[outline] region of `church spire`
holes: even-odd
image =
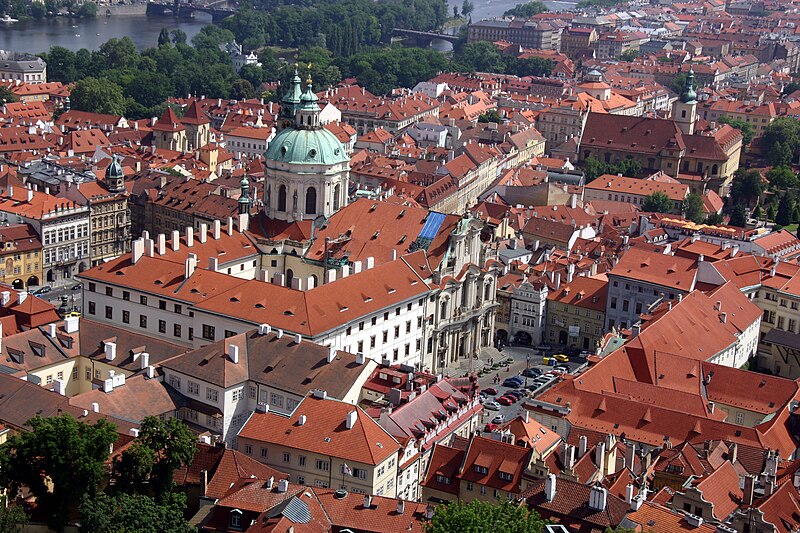
[[[238,202],[238,211],[240,214],[249,213],[251,201],[249,193],[250,193],[249,181],[245,174],[240,182],[241,193]]]
[[[697,102],[697,95],[694,88],[694,74],[693,69],[690,65],[690,69],[687,77],[685,90],[681,96],[681,99],[683,102],[688,104]]]
[[[298,74],[297,67],[292,78],[288,89],[281,101],[281,114],[284,119],[293,120],[300,102],[302,90],[301,87],[301,80]]]

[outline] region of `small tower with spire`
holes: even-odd
[[[298,129],[318,129],[321,127],[320,122],[320,109],[318,103],[318,98],[313,90],[313,82],[310,73],[310,69],[311,65],[309,63],[309,73],[306,82],[306,91],[300,96],[300,103],[297,109],[295,117],[295,127]]]
[[[116,154],[113,154],[111,164],[107,167],[105,175],[105,183],[108,191],[114,193],[122,193],[126,191],[125,186],[124,174],[123,171],[122,166]]]
[[[297,110],[300,104],[301,95],[302,91],[301,86],[301,80],[295,66],[295,72],[288,89],[281,101],[281,107],[279,128],[283,129],[290,126],[294,123]]]
[[[694,88],[694,73],[691,67],[687,77],[686,86],[679,99],[674,102],[672,110],[672,117],[682,132],[689,135],[693,134],[696,120],[697,95]]]
[[[240,196],[238,200],[238,213],[240,214],[249,213],[251,203],[249,181],[245,174],[240,182],[240,186],[241,190]]]

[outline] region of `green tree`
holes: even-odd
[[[45,17],[47,13],[47,10],[45,4],[36,0],[30,3],[30,13],[33,18],[37,19],[41,19]]]
[[[683,206],[684,217],[694,222],[699,223],[704,221],[706,217],[703,208],[704,206],[702,197],[695,193],[690,193],[684,201]]]
[[[724,218],[722,214],[716,213],[710,213],[705,219],[704,223],[708,225],[719,225],[724,223]]]
[[[752,218],[757,219],[755,220],[760,220],[763,216],[762,210],[760,206],[756,206],[752,213]]]
[[[134,42],[128,37],[124,37],[119,39],[113,38],[100,45],[97,55],[97,61],[102,63],[104,70],[119,69],[126,69],[135,68],[139,63],[139,54]]]
[[[629,49],[620,55],[620,60],[625,62],[629,62],[633,61],[641,55],[641,51],[633,49]]]
[[[793,81],[786,85],[783,90],[783,95],[788,95],[798,90],[800,90],[800,83],[796,82]]]
[[[13,93],[9,87],[5,86],[0,86],[0,105],[6,103],[14,102],[18,101],[17,96]]]
[[[720,123],[731,125],[730,126],[737,129],[742,133],[743,139],[743,147],[748,147],[755,135],[755,131],[751,123],[738,119],[734,119],[724,115],[719,118]]]
[[[456,69],[469,72],[488,72],[501,73],[505,72],[505,64],[502,56],[496,46],[492,43],[485,41],[480,41],[467,44],[459,51],[455,55]]]
[[[195,438],[185,423],[175,418],[165,421],[152,417],[146,417],[141,424],[139,435],[131,446],[121,454],[114,466],[119,486],[128,491],[142,491],[146,483],[153,488],[157,495],[164,495],[173,488],[173,473],[178,467],[191,463],[196,450]]]
[[[124,115],[126,107],[126,100],[123,94],[122,88],[117,84],[107,79],[100,79],[92,77],[87,77],[77,83],[71,93],[70,97],[72,107],[78,110],[116,115]]]
[[[767,172],[766,177],[769,182],[771,188],[780,189],[784,189],[798,186],[798,177],[792,170],[792,169],[786,166],[778,166]]]
[[[492,109],[488,112],[483,114],[479,116],[478,121],[480,123],[484,123],[493,122],[498,124],[503,122],[502,117],[498,114],[497,110]]]
[[[184,518],[186,507],[186,495],[177,493],[167,493],[159,502],[145,495],[123,493],[112,496],[101,493],[92,498],[87,496],[83,499],[80,507],[81,523],[80,531],[87,533],[149,533],[153,532],[166,533],[189,533],[196,532],[197,528],[192,528]]]
[[[163,27],[159,33],[158,42],[158,47],[165,46],[171,44],[171,40],[168,28]]]
[[[52,46],[48,54],[42,55],[47,64],[47,72],[48,80],[61,82],[66,84],[78,80],[78,75],[76,69],[76,57],[75,53],[65,48],[57,46]]]
[[[95,3],[88,1],[84,1],[81,5],[78,11],[78,16],[82,18],[95,18],[97,13],[97,7]]]
[[[464,17],[468,17],[474,10],[474,5],[472,1],[473,0],[463,0],[462,6],[461,8],[461,12]]]
[[[775,222],[782,226],[786,226],[792,224],[794,221],[795,208],[794,201],[788,193],[784,193],[780,199],[775,217]]]
[[[763,186],[760,173],[757,170],[740,168],[736,171],[731,187],[731,197],[734,204],[741,204],[747,207],[751,206],[755,200],[756,202],[763,192]]]
[[[677,94],[680,95],[683,93],[686,87],[687,79],[687,75],[684,73],[679,73],[673,80],[670,85],[670,89]]]
[[[746,227],[747,214],[745,209],[743,205],[737,204],[733,209],[729,221],[729,225],[742,228]]]
[[[769,164],[773,166],[790,165],[794,159],[800,145],[800,123],[796,118],[790,117],[782,117],[775,120],[767,126],[761,140],[761,146]]]
[[[643,211],[659,213],[670,213],[674,211],[674,204],[667,194],[661,191],[657,191],[645,197],[642,207]]]
[[[170,33],[170,38],[172,43],[177,45],[178,44],[185,44],[187,40],[187,35],[183,30],[179,29],[173,29]]]
[[[544,3],[536,0],[522,4],[518,4],[513,8],[508,10],[504,13],[504,17],[517,17],[528,18],[549,11]]]
[[[24,510],[19,505],[6,505],[6,499],[2,498],[0,501],[0,533],[22,533],[24,527],[28,520],[28,518]]]
[[[437,506],[433,518],[425,526],[425,533],[483,533],[488,531],[501,532],[528,533],[541,533],[545,524],[536,511],[528,509],[524,506],[517,505],[507,500],[497,505],[477,500],[468,503],[454,502]]]
[[[244,100],[252,98],[255,96],[255,91],[252,83],[245,79],[238,79],[233,82],[231,90],[231,98],[238,100]]]
[[[24,487],[36,497],[38,506],[47,510],[50,526],[59,531],[67,523],[71,511],[75,510],[84,495],[94,495],[105,471],[104,462],[108,457],[111,445],[118,437],[114,426],[103,419],[92,425],[80,422],[68,415],[48,418],[33,418],[26,423],[31,430],[11,437],[0,448],[0,486],[7,487],[12,498]]]

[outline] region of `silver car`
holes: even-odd
[[[501,405],[497,402],[493,400],[488,400],[490,401],[485,401],[483,404],[484,408],[489,410],[498,411],[501,409]]]

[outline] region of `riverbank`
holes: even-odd
[[[137,4],[126,5],[98,6],[97,13],[98,16],[122,16],[145,15],[147,8],[147,2],[135,3]]]

